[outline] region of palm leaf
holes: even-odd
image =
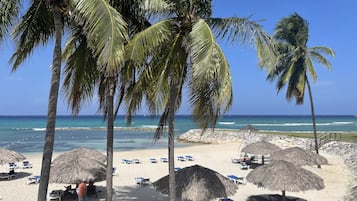
[[[159,46],[164,44],[169,40],[171,36],[171,32],[173,29],[173,24],[172,20],[165,20],[157,23],[153,25],[141,32],[135,35],[133,39],[130,40],[126,46],[125,57],[127,59],[135,62],[139,66],[143,65],[146,61],[146,57],[154,52]]]
[[[331,63],[318,52],[312,51],[310,51],[309,54],[313,60],[318,62],[318,63],[322,64],[328,68],[329,70],[333,68],[332,67]]]
[[[117,68],[122,66],[124,62],[124,45],[128,38],[127,25],[120,14],[113,8],[109,4],[106,0],[93,0],[89,1],[81,0],[71,0],[71,6],[73,9],[73,15],[76,21],[83,24],[84,29],[87,34],[88,45],[93,50],[95,58],[97,56],[97,64],[100,70],[111,75],[115,74],[119,71]]]
[[[16,49],[10,60],[13,65],[12,71],[15,71],[20,64],[27,58],[38,45],[42,44],[42,45],[46,44],[48,40],[52,37],[54,30],[53,20],[52,13],[47,9],[45,1],[34,1],[26,13],[22,18],[15,28],[12,34],[13,39],[16,41]]]
[[[13,27],[17,19],[19,13],[19,9],[21,6],[21,0],[1,0],[0,3],[0,41],[2,41],[7,33],[9,33],[11,28]]]
[[[87,46],[86,38],[82,35],[77,35],[70,38],[67,43],[65,47],[63,56],[67,62],[64,68],[64,77],[63,90],[68,102],[72,109],[72,112],[75,116],[79,113],[81,106],[84,101],[89,99],[93,97],[94,93],[94,89],[98,79],[100,78],[99,73],[97,69],[96,63],[96,59],[93,57],[92,52]]]
[[[275,45],[271,38],[262,28],[256,21],[252,21],[248,18],[230,17],[232,18],[211,18],[209,21],[211,27],[216,36],[221,39],[226,40],[230,43],[247,44],[256,46],[260,66],[264,66],[268,68],[272,66],[271,64],[275,63],[276,54]]]
[[[214,37],[207,23],[203,20],[199,20],[194,25],[190,34],[190,39],[189,41],[192,58],[192,67],[190,87],[191,89],[191,96],[190,101],[194,108],[193,115],[196,120],[200,123],[200,127],[205,128],[209,125],[214,127],[217,119],[221,112],[223,106],[223,113],[228,109],[232,101],[232,96],[231,79],[229,70],[229,66],[223,53],[216,42]]]

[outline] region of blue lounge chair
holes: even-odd
[[[132,160],[124,159],[122,159],[122,163],[127,164],[132,164],[134,162]]]
[[[188,155],[184,157],[186,158],[186,160],[190,161],[194,161],[194,158],[192,156]]]
[[[134,179],[136,183],[136,184],[143,185],[150,185],[151,184],[150,179],[151,178],[138,177],[136,178],[134,178]]]
[[[175,172],[178,171],[182,170],[182,168],[178,167],[177,166],[174,170]]]
[[[164,158],[160,158],[160,161],[163,162],[168,162],[168,158],[162,157]]]
[[[182,156],[178,156],[177,159],[177,160],[182,161],[186,161],[186,158]]]
[[[157,163],[158,162],[156,158],[151,158],[149,159],[151,163]]]
[[[235,175],[227,175],[228,178],[236,184],[238,185],[239,184],[246,184],[246,182],[245,177],[239,177]]]

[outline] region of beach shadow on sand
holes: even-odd
[[[282,197],[282,195],[278,194],[262,194],[258,195],[255,195],[249,196],[247,200],[245,201],[279,201],[283,200]],[[304,199],[298,197],[286,196],[286,201],[308,201]]]
[[[128,186],[124,187],[115,187],[113,198],[113,201],[131,200],[134,201],[168,201],[168,197],[158,192],[151,186],[141,186],[131,187]],[[106,187],[102,186],[96,186],[97,193],[97,197],[96,195],[88,195],[88,200],[91,201],[95,201],[104,200],[106,195]],[[73,198],[67,198],[65,199],[61,199],[65,201],[73,200]]]
[[[126,200],[145,201],[167,201],[168,197],[155,190],[152,186],[146,186],[130,187],[126,186],[128,187],[124,187],[116,188],[115,193],[116,191],[115,199],[112,200]]]

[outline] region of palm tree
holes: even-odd
[[[104,117],[107,121],[107,174],[106,181],[107,183],[106,200],[112,200],[112,183],[113,153],[114,131],[114,121],[117,114],[125,93],[126,79],[121,78],[129,75],[122,68],[126,64],[118,66],[116,71],[109,74],[101,72],[97,67],[96,62],[97,58],[91,53],[92,51],[88,46],[88,42],[83,30],[80,26],[72,26],[72,35],[67,42],[63,56],[67,61],[65,68],[65,77],[63,87],[68,101],[72,109],[74,115],[78,115],[83,102],[93,98],[94,92],[97,89],[99,100],[99,109],[104,115]],[[124,1],[112,1],[108,2],[121,14],[128,25],[129,37],[131,37],[138,32],[150,26],[147,16],[158,13],[167,6],[165,1],[159,0],[141,1],[135,0],[128,0]],[[119,92],[116,99],[115,98],[117,91]],[[114,108],[114,102],[116,102],[116,106]],[[130,74],[129,77],[132,78]]]
[[[326,54],[334,57],[335,55],[334,51],[327,47],[317,46],[319,47],[307,47],[308,37],[309,37],[308,22],[296,13],[295,13],[290,16],[281,20],[277,25],[275,29],[274,39],[276,39],[278,43],[278,58],[276,66],[268,74],[267,79],[272,81],[277,79],[277,91],[279,92],[287,84],[286,97],[288,101],[294,97],[297,105],[304,103],[304,97],[305,87],[307,86],[310,102],[311,110],[316,154],[318,152],[319,147],[318,147],[314,107],[311,88],[308,73],[316,83],[317,77],[314,67],[313,62],[314,61],[321,63],[329,69],[333,68],[330,63],[322,54]]]
[[[39,201],[46,200],[47,190],[50,172],[50,166],[52,158],[55,130],[56,117],[58,93],[60,80],[61,62],[62,53],[61,48],[63,29],[69,23],[75,23],[85,27],[87,37],[91,48],[97,58],[97,65],[101,68],[103,72],[110,73],[115,70],[122,60],[123,43],[126,39],[126,24],[118,13],[104,0],[95,0],[91,1],[79,0],[41,0],[39,1],[33,1],[28,10],[15,28],[13,37],[17,44],[17,48],[11,59],[13,63],[13,72],[18,67],[39,44],[45,44],[54,35],[56,40],[53,57],[51,85],[49,97],[46,131],[45,141],[41,172],[41,178],[38,196]],[[15,7],[21,1],[11,1]],[[12,25],[8,22],[2,24]]]
[[[126,100],[128,107],[127,115],[130,120],[132,114],[140,107],[144,96],[150,112],[154,115],[162,111],[158,127],[155,134],[155,139],[161,138],[164,133],[166,124],[168,124],[169,185],[169,200],[174,201],[176,196],[174,169],[174,127],[175,113],[181,104],[184,86],[188,86],[189,101],[193,108],[193,118],[198,122],[200,127],[204,129],[215,126],[218,117],[226,112],[232,104],[232,95],[231,76],[228,63],[216,40],[218,38],[229,40],[230,42],[249,43],[256,45],[261,64],[266,62],[267,55],[271,53],[270,38],[256,22],[251,21],[247,18],[211,18],[211,11],[212,4],[210,0],[172,0],[169,7],[167,7],[168,18],[159,21],[143,31],[135,35],[126,47],[126,56],[136,68],[137,78],[135,82],[128,86]],[[125,69],[129,73],[133,68]]]

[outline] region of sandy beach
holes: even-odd
[[[116,193],[115,200],[126,200],[149,201],[167,200],[167,196],[161,194],[157,192],[150,186],[140,186],[135,183],[134,178],[139,177],[149,178],[153,182],[168,174],[168,164],[160,161],[160,157],[167,157],[167,149],[153,149],[151,150],[140,150],[114,153],[114,165],[117,169],[117,175],[113,177],[113,182]],[[195,161],[185,161],[183,162],[175,160],[175,167],[182,168],[196,164],[207,167],[216,171],[225,176],[231,174],[239,176],[246,176],[250,170],[241,170],[239,164],[235,164],[231,162],[231,158],[239,156],[238,152],[240,144],[238,141],[233,143],[197,145],[175,149],[175,155],[190,155],[194,157]],[[286,196],[293,196],[302,198],[311,201],[319,200],[330,201],[343,201],[352,181],[352,173],[346,166],[340,156],[328,154],[323,152],[320,154],[328,159],[330,165],[325,165],[320,169],[313,167],[304,167],[323,178],[325,186],[323,190],[318,191],[314,190],[303,192],[286,192]],[[25,155],[33,165],[33,169],[16,169],[17,175],[15,179],[11,180],[0,180],[0,200],[5,201],[37,201],[38,184],[26,185],[27,176],[34,175],[40,175],[40,167],[42,155],[38,154],[32,155]],[[252,184],[239,185],[236,195],[229,197],[234,200],[246,200],[250,195],[267,194],[280,194],[281,192],[259,188]],[[98,198],[90,194],[89,201],[99,200],[105,196],[105,181],[96,183],[98,191]],[[143,162],[140,164],[125,164],[121,163],[121,159],[138,159]],[[69,184],[49,184],[49,191],[61,189],[64,190],[64,186]],[[158,159],[159,163],[150,163],[149,158],[154,158]],[[55,158],[59,153],[54,153]]]

